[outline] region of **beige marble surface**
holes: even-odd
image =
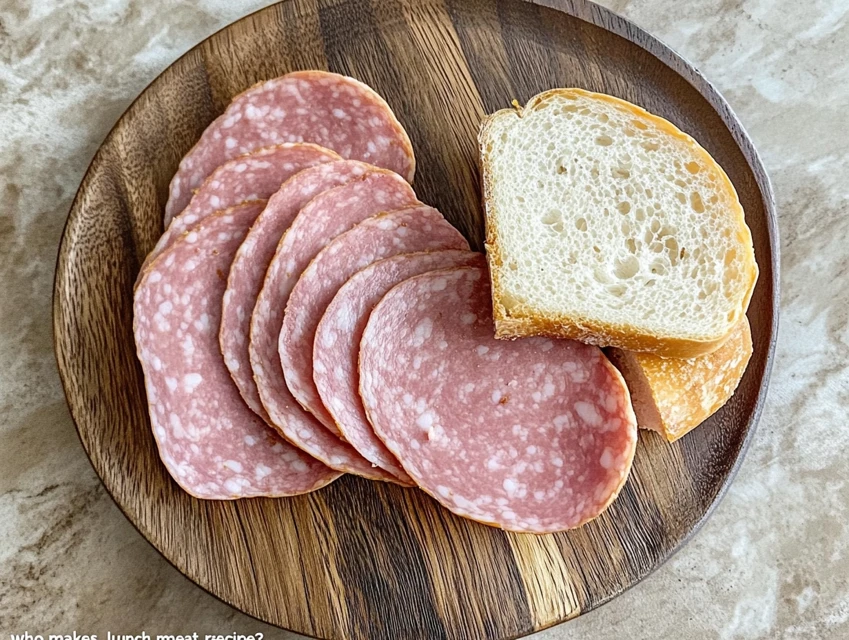
[[[737,480],[711,520],[686,548],[641,584],[598,611],[534,637],[538,640],[637,638],[658,639],[849,638],[849,429],[846,423],[849,398],[849,115],[849,4],[844,0],[685,0],[608,0],[604,3],[648,29],[696,64],[726,96],[759,147],[776,189],[782,241],[782,321],[772,385],[761,424]],[[87,461],[66,409],[52,354],[50,300],[56,247],[71,200],[90,158],[118,116],[147,83],[185,50],[219,28],[267,2],[255,0],[0,0],[0,437],[0,638],[11,632],[152,633],[262,631],[267,639],[296,637],[244,617],[189,583],[145,542],[114,506]]]

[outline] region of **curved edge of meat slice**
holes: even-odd
[[[272,195],[263,211],[254,223],[238,250],[229,271],[226,291],[223,298],[219,340],[224,360],[233,380],[247,404],[268,422],[271,420],[261,402],[250,363],[249,340],[251,317],[269,265],[281,238],[301,209],[316,195],[363,175],[374,168],[366,163],[350,160],[340,160],[321,164],[302,170],[290,178]]]
[[[369,461],[408,481],[412,482],[395,457],[375,434],[367,418],[359,393],[359,375],[358,366],[360,341],[372,309],[391,288],[409,278],[434,270],[458,266],[486,266],[484,254],[463,250],[445,250],[401,254],[378,261],[357,272],[341,287],[327,308],[318,325],[313,346],[314,380],[319,396],[346,440]]]
[[[276,428],[289,441],[334,468],[374,479],[398,481],[393,475],[371,464],[303,409],[292,396],[285,382],[277,349],[277,339],[282,326],[285,304],[297,278],[313,257],[334,237],[383,208],[415,202],[415,194],[404,180],[391,171],[376,169],[350,182],[320,194],[304,207],[280,241],[270,264],[251,319],[249,350],[252,369],[261,401]]]
[[[152,261],[178,238],[214,212],[234,206],[244,202],[270,198],[286,180],[298,172],[309,167],[341,159],[339,155],[329,149],[310,143],[283,143],[257,149],[237,157],[216,168],[193,193],[187,206],[176,216],[171,218],[166,215],[164,222],[165,230],[142,263],[136,283],[141,280],[142,275]]]
[[[360,349],[360,396],[374,431],[419,486],[455,514],[510,531],[547,533],[579,527],[601,514],[616,497],[628,478],[637,442],[636,420],[624,380],[598,348],[574,341],[532,337],[511,341],[494,339],[489,283],[486,268],[460,267],[414,276],[391,289],[374,309],[364,331]]]
[[[459,231],[448,222],[438,210],[427,205],[419,204],[378,214],[364,220],[334,239],[316,255],[301,275],[290,294],[278,340],[278,349],[287,385],[297,401],[323,424],[339,436],[343,434],[322,402],[313,381],[313,345],[316,329],[323,313],[335,294],[350,276],[377,260],[406,252],[454,249],[469,249],[468,243]]]
[[[343,185],[324,192],[313,199],[303,208],[279,242],[252,314],[249,345],[250,362],[260,399],[274,426],[287,440],[333,468],[370,478],[398,482],[396,477],[369,462],[302,408],[289,391],[284,378],[278,351],[278,339],[288,298],[299,276],[316,254],[331,240],[364,219],[382,210],[417,203],[410,185],[391,171],[375,169]]]
[[[353,78],[325,71],[310,70],[295,72],[256,84],[233,98],[225,111],[206,128],[198,141],[180,162],[178,169],[169,186],[169,197],[165,209],[165,218],[170,219],[185,208],[191,198],[191,194],[215,168],[235,157],[260,147],[282,142],[311,142],[336,151],[344,158],[362,161],[395,171],[412,183],[415,170],[415,157],[409,136],[386,101],[369,86]]]
[[[134,335],[138,356],[143,369],[151,426],[161,460],[172,477],[188,493],[198,498],[226,500],[262,496],[287,496],[309,492],[333,482],[340,474],[285,442],[244,404],[225,367],[218,346],[216,328],[224,286],[221,274],[227,267],[251,223],[265,205],[265,201],[246,203],[209,216],[205,222],[179,240],[154,261],[134,294]]]
[[[321,163],[342,160],[341,156],[334,151],[310,142],[284,142],[254,149],[230,159],[217,167],[192,192],[191,199],[185,208],[176,215],[164,217],[165,232],[154,249],[160,251],[164,249],[163,240],[170,243],[173,237],[200,220],[209,210],[216,211],[248,200],[267,199],[291,176],[302,170]],[[183,223],[172,227],[172,221],[182,219]],[[191,218],[184,215],[193,211],[195,215]],[[232,182],[228,184],[228,178],[232,178]]]

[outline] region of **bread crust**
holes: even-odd
[[[608,356],[627,381],[639,427],[659,431],[669,442],[675,441],[702,423],[724,405],[734,393],[746,369],[752,354],[751,329],[745,316],[734,328],[728,340],[718,349],[709,355],[688,359],[662,358],[654,354],[629,352],[616,348],[605,350]]]
[[[503,303],[505,292],[501,279],[501,270],[504,260],[498,241],[499,235],[492,179],[491,163],[486,147],[494,123],[505,118],[523,117],[524,113],[542,108],[552,97],[577,95],[611,104],[651,123],[670,136],[686,142],[705,163],[715,169],[722,181],[723,188],[728,191],[733,209],[727,213],[736,223],[742,245],[752,247],[752,238],[736,190],[723,169],[698,142],[666,120],[624,100],[576,88],[562,88],[545,91],[531,98],[523,109],[515,100],[512,108],[499,110],[483,119],[478,138],[481,161],[481,182],[482,200],[486,225],[485,246],[490,269],[496,338],[507,339],[540,335],[578,340],[603,347],[611,346],[631,351],[648,352],[671,358],[693,358],[712,353],[723,345],[747,310],[758,276],[758,269],[753,252],[743,275],[745,279],[745,292],[741,304],[732,317],[728,318],[727,330],[719,335],[688,337],[662,335],[645,332],[633,325],[617,325],[592,319],[541,312],[521,303],[513,304],[508,311]]]

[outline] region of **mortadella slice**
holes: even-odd
[[[226,111],[209,125],[198,142],[183,159],[170,185],[170,196],[165,209],[166,223],[188,205],[192,193],[217,167],[238,156],[268,145],[286,142],[311,142],[333,150],[345,158],[359,160],[397,172],[410,182],[414,177],[415,164],[412,147],[408,136],[385,100],[368,86],[352,78],[323,71],[298,71],[256,85],[233,98]]]
[[[414,481],[453,513],[484,523],[517,532],[549,533],[577,527],[601,514],[620,492],[630,470],[637,441],[636,420],[623,379],[598,348],[573,341],[534,338],[506,341],[494,339],[489,282],[485,268],[461,267],[419,275],[394,287],[374,309],[363,334],[360,352],[360,391],[365,409],[375,431]]]
[[[284,496],[304,493],[320,488],[341,475],[285,442],[244,404],[226,369],[218,347],[217,331],[225,283],[221,273],[226,271],[249,226],[266,204],[254,201],[211,215],[196,229],[186,234],[153,262],[137,288],[134,299],[134,334],[139,358],[143,368],[151,422],[161,458],[174,480],[192,496],[207,499],[233,499],[257,496]]]
[[[409,185],[395,173],[384,170],[374,170],[346,184],[324,192],[315,198],[303,208],[281,240],[270,264],[252,316],[249,346],[251,365],[261,401],[272,422],[289,441],[333,468],[367,477],[396,480],[395,476],[373,465],[301,407],[291,394],[284,379],[278,351],[278,340],[289,295],[302,272],[321,249],[337,236],[374,214],[418,203]]]
[[[294,175],[270,198],[264,211],[260,214],[237,252],[230,269],[222,307],[222,315],[219,336],[221,351],[232,378],[248,405],[267,421],[271,420],[261,403],[251,367],[248,346],[251,317],[269,265],[281,238],[301,209],[313,198],[320,193],[348,182],[362,175],[375,167],[358,161],[344,160],[317,165]]]
[[[353,274],[377,260],[402,253],[421,251],[451,249],[470,249],[467,241],[437,210],[427,205],[419,204],[368,218],[332,241],[318,254],[301,275],[290,295],[279,337],[278,347],[286,383],[296,400],[325,426],[339,435],[341,431],[322,403],[313,380],[313,345],[316,329],[322,315],[338,290]]]
[[[368,460],[401,478],[409,478],[396,459],[375,434],[365,414],[359,394],[359,379],[358,364],[360,341],[371,311],[389,290],[406,279],[434,270],[459,266],[486,266],[484,254],[459,250],[440,251],[402,254],[378,261],[353,275],[340,289],[328,306],[317,327],[313,348],[313,377],[319,396],[340,430],[343,438]]]

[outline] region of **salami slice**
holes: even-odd
[[[200,227],[185,235],[154,261],[136,291],[134,301],[134,332],[138,355],[144,371],[150,417],[161,459],[176,482],[190,494],[204,499],[232,499],[256,496],[282,496],[308,492],[330,483],[340,474],[284,442],[244,404],[228,374],[218,348],[217,329],[224,286],[222,276],[250,225],[265,205],[264,201],[243,204],[208,217]]]
[[[191,198],[191,192],[220,165],[240,155],[268,145],[286,142],[312,142],[335,151],[345,158],[359,160],[395,171],[412,182],[415,166],[412,147],[408,136],[386,102],[368,86],[352,78],[321,71],[298,71],[254,86],[234,98],[223,114],[209,125],[198,142],[183,159],[170,185],[170,197],[164,214],[167,221],[184,209]]]
[[[165,222],[166,230],[146,259],[142,270],[160,253],[177,239],[181,234],[190,229],[205,217],[217,211],[251,200],[267,199],[280,188],[281,184],[297,172],[315,165],[341,159],[336,153],[313,144],[287,143],[260,149],[230,161],[220,166],[200,185],[185,210],[173,220],[166,216]]]
[[[457,266],[486,266],[483,254],[467,251],[448,250],[431,252],[402,254],[376,262],[353,275],[339,290],[327,308],[317,327],[313,349],[314,381],[321,400],[340,429],[343,438],[368,460],[403,479],[410,479],[396,459],[374,433],[365,413],[359,394],[359,379],[358,364],[360,341],[371,310],[392,287],[409,278],[434,270]]]
[[[345,183],[364,174],[374,167],[357,161],[343,160],[319,165],[301,171],[287,181],[268,201],[266,208],[257,219],[237,252],[230,269],[223,301],[219,338],[226,366],[247,404],[264,419],[271,421],[260,400],[250,363],[248,340],[252,312],[263,283],[267,269],[280,239],[300,210],[317,194]]]
[[[375,170],[344,185],[324,192],[303,208],[281,240],[270,264],[251,319],[249,351],[252,369],[261,401],[273,423],[289,441],[334,468],[365,476],[396,479],[390,473],[372,465],[302,408],[294,398],[285,383],[278,353],[278,338],[283,322],[284,311],[289,295],[299,276],[321,249],[334,238],[363,220],[382,211],[394,209],[416,203],[415,195],[407,183],[394,173],[383,170]]]
[[[360,390],[366,412],[377,434],[417,484],[455,514],[509,530],[545,533],[574,528],[598,516],[616,497],[628,476],[637,440],[636,420],[623,379],[598,348],[573,341],[538,338],[504,341],[494,339],[488,276],[484,268],[460,267],[419,275],[394,287],[373,310],[362,337],[360,355]]]
[[[303,272],[289,297],[278,343],[279,353],[287,385],[298,402],[328,428],[341,436],[341,431],[322,403],[313,380],[313,345],[316,328],[327,306],[347,279],[359,270],[379,259],[407,252],[448,249],[469,249],[468,243],[458,231],[446,221],[440,212],[429,206],[420,204],[368,218],[336,238],[321,251]]]

